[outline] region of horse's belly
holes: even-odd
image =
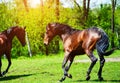
[[[0,44],[0,56],[2,56],[5,52],[8,47],[7,48],[6,44]]]
[[[73,55],[80,55],[85,54],[85,52],[83,48],[81,47],[83,46],[78,46],[75,51],[74,49],[73,51],[71,52],[75,54]]]

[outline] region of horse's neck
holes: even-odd
[[[60,39],[61,38],[63,42],[69,37],[71,37],[69,36],[75,33],[76,32],[81,30],[73,29],[68,30],[70,31],[66,31],[60,35]]]
[[[64,32],[59,35],[63,42],[71,35],[71,31],[68,31]]]
[[[60,37],[63,42],[69,37],[69,34],[62,34]]]
[[[6,33],[7,33],[7,38],[10,40],[8,41],[12,41],[15,35],[15,34],[14,30],[10,29],[8,29]]]

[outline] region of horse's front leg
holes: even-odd
[[[73,60],[75,56],[70,55],[69,59],[68,60],[68,64],[65,68],[65,69],[67,72],[66,76],[69,78],[72,78],[72,75],[70,74],[68,74],[68,72],[72,64]]]
[[[65,56],[62,64],[62,68],[64,73],[63,77],[59,80],[61,82],[65,80],[67,75],[67,72],[65,66],[68,60],[70,52],[69,54],[69,52],[65,52]]]
[[[2,75],[5,75],[8,71],[11,65],[11,60],[10,53],[6,53],[6,56],[8,61],[8,65],[6,70],[2,72]]]
[[[0,77],[2,77],[1,70],[2,65],[1,58],[0,56]]]

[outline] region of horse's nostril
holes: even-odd
[[[46,46],[45,42],[44,45]]]
[[[46,46],[49,44],[45,43],[43,44]]]

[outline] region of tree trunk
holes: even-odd
[[[111,0],[112,4],[112,14],[111,21],[111,25],[112,33],[114,34],[114,29],[115,27],[114,20],[114,16],[115,10],[116,0]],[[112,48],[115,47],[114,42],[114,35],[113,35],[112,34],[111,46]]]
[[[59,19],[59,0],[56,0],[56,10],[55,8],[56,20],[58,23]],[[55,41],[56,48],[55,52],[56,50],[55,54],[56,53],[59,51],[59,41],[57,37]]]
[[[88,0],[87,4],[86,15],[86,21],[88,18],[90,6],[90,0]]]
[[[84,24],[84,27],[88,18],[90,6],[90,0],[83,0],[83,15],[81,20],[83,20],[82,23],[83,26]]]
[[[32,53],[30,43],[30,42],[26,31],[26,40],[28,47],[29,56],[32,57]],[[27,0],[23,0],[24,5],[27,13],[28,11],[29,13],[29,9],[27,4]]]
[[[23,0],[24,5],[27,12],[29,12],[28,3],[27,5],[27,0]]]
[[[59,21],[59,0],[56,0],[56,20]]]
[[[44,17],[44,13],[43,8],[44,10],[43,0],[40,0],[41,6],[40,4],[41,16],[42,21],[41,19],[42,25],[43,23]]]
[[[85,23],[86,17],[86,0],[83,0],[83,20]]]

